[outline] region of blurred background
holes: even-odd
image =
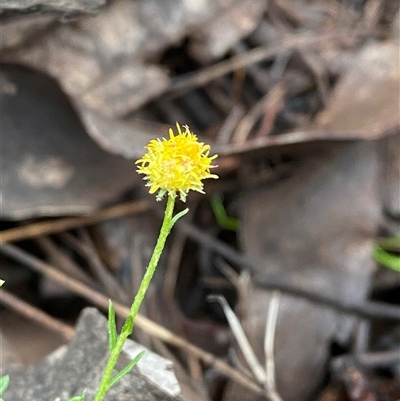
[[[73,338],[76,320],[84,306],[106,307],[96,295],[130,306],[158,235],[164,206],[148,193],[134,165],[150,139],[167,136],[169,126],[186,124],[219,155],[216,172],[221,179],[205,183],[206,195],[189,194],[187,205],[178,202],[177,208],[189,207],[190,212],[174,229],[140,314],[157,323],[152,329],[138,321],[132,338],[173,362],[183,399],[190,401],[395,401],[400,399],[400,280],[400,2],[392,0],[0,0],[1,47],[0,94],[1,130],[1,220],[0,277],[6,282],[0,293],[1,370],[13,363],[34,364]],[[163,328],[171,331],[170,340],[160,334]]]

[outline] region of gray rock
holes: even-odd
[[[70,345],[60,348],[37,365],[26,367],[6,367],[3,371],[11,377],[10,385],[5,395],[6,399],[12,401],[52,401],[56,400],[67,401],[70,397],[80,395],[86,388],[86,400],[92,400],[95,393],[96,387],[100,380],[105,364],[108,352],[107,323],[105,318],[94,308],[87,308],[82,313],[76,328],[76,336]],[[145,355],[136,367],[113,387],[106,397],[107,401],[170,401],[180,399],[180,389],[172,369],[172,363],[146,349]],[[119,366],[121,368],[144,348],[128,339]]]
[[[91,12],[95,11],[105,4],[107,0],[0,0],[0,8],[6,9],[26,11],[30,9],[34,9],[40,7],[46,9],[58,11],[63,12]]]
[[[1,22],[1,34],[2,39],[0,43],[0,48],[2,51],[8,49],[20,46],[27,40],[42,32],[58,18],[54,13],[30,13],[28,14],[20,15],[17,17],[11,18]]]

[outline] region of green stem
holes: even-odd
[[[130,312],[125,321],[125,326],[130,326],[130,330],[122,330],[112,351],[111,352],[104,371],[102,379],[95,397],[93,401],[103,401],[108,389],[109,384],[112,377],[113,371],[126,340],[132,332],[133,328],[132,324],[128,325],[128,319],[132,320],[133,322],[139,310],[156,268],[164,247],[167,238],[173,225],[173,212],[175,200],[173,196],[168,196],[166,208],[162,225],[158,239],[148,266],[132,305],[130,311]]]

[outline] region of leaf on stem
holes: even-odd
[[[397,256],[390,253],[385,250],[381,247],[377,246],[374,251],[374,255],[373,255],[375,260],[382,265],[395,271],[400,272],[400,256]]]
[[[133,324],[134,322],[132,316],[128,315],[122,328],[121,333],[122,335],[122,333],[130,335],[132,333],[133,329]]]
[[[145,351],[144,350],[137,354],[136,356],[133,360],[120,371],[111,379],[107,388],[107,391],[119,381],[122,377],[130,372],[135,365],[139,362],[143,355],[144,355]]]
[[[188,213],[189,209],[187,208],[182,211],[178,213],[172,218],[171,223],[171,229],[177,221],[179,219]]]

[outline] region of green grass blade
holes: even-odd
[[[0,395],[2,395],[7,388],[9,384],[10,380],[10,379],[9,375],[5,375],[0,378]]]
[[[215,217],[218,224],[221,228],[234,231],[238,231],[240,227],[240,223],[239,219],[233,218],[228,216],[224,207],[221,195],[215,193],[211,198],[211,206]]]
[[[385,250],[381,247],[377,246],[374,251],[373,255],[375,260],[382,265],[395,271],[400,272],[400,256],[397,256],[390,253]]]
[[[127,365],[111,379],[109,384],[108,386],[108,390],[113,386],[125,375],[131,371],[134,366],[138,363],[144,354],[146,350],[143,350]]]

